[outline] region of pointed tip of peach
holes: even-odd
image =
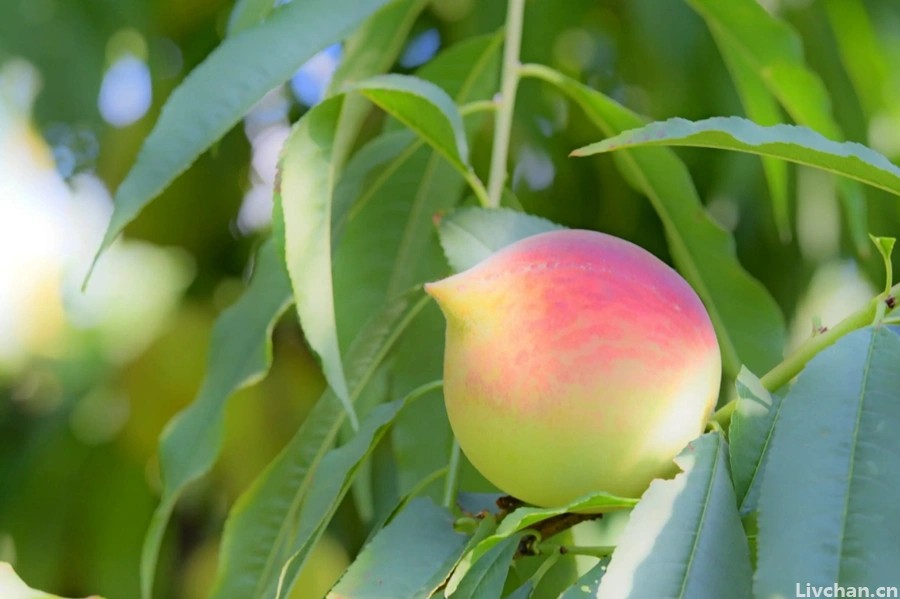
[[[449,281],[454,277],[450,277],[433,282],[425,283],[423,287],[425,292],[434,299],[446,316],[450,312],[455,312],[458,302],[454,300],[458,295],[456,286]]]

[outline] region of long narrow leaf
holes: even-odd
[[[732,47],[720,41],[719,46],[734,81],[748,117],[755,122],[764,125],[774,125],[782,122],[782,114],[778,103],[766,87],[764,82],[742,54]],[[769,189],[775,222],[782,240],[787,242],[792,237],[788,185],[788,165],[782,161],[768,157],[762,157],[762,163]]]
[[[371,453],[399,414],[407,405],[430,392],[440,388],[440,380],[415,390],[402,399],[375,407],[360,428],[359,432],[344,445],[328,453],[314,473],[308,497],[304,500],[298,520],[297,531],[292,542],[293,553],[283,569],[276,599],[288,597],[303,566],[350,487],[355,475],[362,463]]]
[[[785,334],[783,318],[776,303],[761,284],[747,273],[737,260],[733,238],[712,221],[703,208],[686,167],[672,151],[623,152],[616,163],[630,184],[648,197],[664,224],[668,241],[676,266],[698,293],[709,312],[717,333],[726,372],[736,375],[742,363],[755,371],[765,372],[776,363],[782,352]],[[524,69],[525,74],[538,77],[555,85],[583,108],[589,118],[608,136],[642,125],[640,117],[603,95],[551,69],[535,65],[527,65]]]
[[[878,152],[857,143],[832,141],[807,128],[789,125],[760,126],[748,120],[736,117],[715,117],[699,121],[690,121],[678,118],[653,123],[627,131],[577,150],[573,154],[579,156],[645,146],[692,146],[732,150],[775,157],[839,174],[885,190],[900,196],[900,168]]]
[[[438,86],[417,77],[394,74],[373,77],[353,85],[349,89],[359,91],[373,102],[409,127],[446,158],[462,175],[468,175],[471,168],[469,164],[469,151],[462,118],[452,98]]]
[[[303,503],[322,460],[335,441],[346,414],[336,396],[329,390],[319,400],[292,440],[240,498],[232,509],[224,532],[217,581],[213,595],[213,599],[268,599],[275,591],[281,570],[291,554],[291,546],[296,540],[292,535]],[[348,353],[348,369],[353,399],[360,394],[401,333],[427,302],[424,297],[412,305],[408,296],[389,303],[363,328]]]
[[[381,8],[369,19],[346,42],[341,60],[330,83],[326,95],[338,94],[347,85],[366,78],[386,72],[396,61],[416,20],[424,8],[428,0],[394,0]],[[342,170],[370,108],[365,98],[352,94],[346,98],[336,134],[334,157],[336,171]]]
[[[351,205],[334,259],[335,291],[342,343],[346,343],[355,330],[386,297],[446,274],[446,263],[441,254],[432,219],[456,206],[463,196],[465,180],[440,154],[403,128],[379,136],[356,153],[343,172],[335,197],[336,203]],[[458,104],[490,98],[495,93],[499,70],[502,35],[492,34],[469,39],[447,48],[416,73],[418,77],[438,86]],[[396,492],[405,493],[427,474],[447,464],[440,462],[450,445],[450,432],[441,402],[426,402],[413,405],[402,413],[390,436],[399,485]],[[442,376],[442,347],[433,342],[445,325],[439,312],[433,304],[421,315],[398,344],[392,367],[391,395],[400,396],[423,383]],[[482,114],[471,114],[464,119],[467,134],[472,135],[484,119]]]
[[[727,445],[719,433],[711,433],[694,440],[675,460],[684,471],[672,480],[654,481],[632,513],[600,585],[598,599],[619,599],[623,597],[734,598],[750,598],[752,573],[748,545],[735,504],[735,497],[728,470]]]
[[[780,417],[774,435],[759,497],[758,567],[755,582],[756,597],[794,596],[798,584],[830,588],[835,584],[846,587],[895,585],[900,559],[900,479],[895,475],[900,458],[900,403],[897,398],[900,387],[900,337],[883,326],[856,331],[844,337],[812,360],[784,399]]]
[[[730,459],[740,515],[744,516],[755,511],[761,483],[775,426],[783,404],[780,396],[771,394],[765,389],[759,379],[743,368],[735,382],[738,395],[738,403],[729,427]]]
[[[427,499],[415,499],[403,511],[367,545],[329,595],[329,599],[427,599],[449,574],[468,542],[469,537],[454,530],[452,514]]]
[[[195,69],[169,97],[154,128],[145,141],[134,165],[116,192],[114,210],[97,256],[101,254],[150,201],[160,193],[202,153],[239,121],[255,103],[273,88],[289,79],[300,66],[315,54],[348,34],[388,0],[305,0],[289,3],[276,9],[265,21],[225,40]]]
[[[347,410],[353,429],[359,428],[357,418],[351,403],[340,351],[334,305],[331,250],[332,206],[335,181],[333,149],[338,121],[345,97],[336,95],[308,111],[294,127],[285,144],[279,165],[280,185],[276,207],[281,209],[283,214],[286,263],[302,328],[308,343],[320,358],[326,379]]]
[[[842,140],[843,135],[831,112],[831,102],[824,84],[817,74],[805,64],[802,41],[790,25],[770,13],[756,0],[732,0],[725,2],[714,0],[688,0],[689,4],[704,18],[720,46],[727,49],[726,54],[737,53],[777,99],[796,123],[814,129],[829,139]],[[841,180],[838,186],[847,216],[849,228],[858,250],[864,255],[870,250],[866,240],[866,208],[864,194],[858,184],[852,181]]]
[[[276,0],[236,0],[233,8],[230,14],[227,29],[227,34],[231,37],[264,21],[275,8]]]
[[[220,316],[213,331],[206,376],[193,403],[177,415],[166,428],[160,439],[160,455],[163,489],[160,503],[155,512],[145,539],[141,563],[142,597],[150,599],[158,552],[168,522],[175,504],[188,484],[209,472],[221,447],[226,402],[236,391],[260,379],[268,370],[271,363],[271,332],[276,322],[290,304],[291,298],[289,279],[273,242],[269,240],[259,250],[250,284],[240,299]]]

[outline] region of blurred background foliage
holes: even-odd
[[[138,554],[159,490],[156,442],[166,422],[193,399],[202,378],[213,319],[242,291],[251,255],[267,228],[275,159],[290,122],[316,101],[341,52],[335,47],[312,60],[286,87],[274,91],[140,216],[101,264],[85,295],[80,283],[108,218],[111,193],[126,173],[170,90],[222,40],[232,6],[230,0],[5,0],[0,3],[0,561],[11,561],[30,586],[74,596],[96,593],[115,599],[138,596]],[[654,119],[743,114],[740,100],[705,24],[685,3],[656,0],[531,0],[527,8],[522,61],[549,64]],[[791,320],[793,341],[809,336],[814,318],[828,325],[872,296],[883,276],[877,256],[857,257],[843,224],[831,177],[802,168],[792,169],[795,233],[790,241],[778,238],[759,160],[742,154],[680,149],[711,215],[735,235],[742,264],[768,287]],[[214,574],[217,542],[229,506],[287,440],[323,389],[323,379],[293,318],[286,316],[275,331],[274,367],[266,379],[230,402],[226,446],[212,476],[195,485],[179,506],[164,545],[157,595],[160,599],[204,597]],[[602,230],[630,239],[667,259],[661,224],[648,202],[625,185],[608,156],[570,161],[568,151],[600,138],[577,109],[534,80],[522,82],[513,137],[512,186],[527,211],[569,226]],[[803,37],[807,61],[825,80],[837,119],[848,139],[870,145],[896,161],[900,156],[900,70],[888,66],[900,64],[900,11],[893,0],[865,1],[874,37],[854,45],[831,2],[768,0],[764,4],[790,22]],[[454,42],[501,27],[506,9],[504,1],[434,0],[418,21],[396,69],[408,73]],[[321,576],[326,589],[365,539],[352,510],[341,510],[307,574]],[[887,236],[897,230],[900,212],[883,191],[867,188],[870,232]],[[477,170],[487,173],[490,131],[485,127],[472,147]],[[871,67],[863,80],[847,64],[854,60]],[[315,597],[316,582],[305,581],[297,586]],[[441,344],[440,330],[428,337]]]

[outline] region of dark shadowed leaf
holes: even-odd
[[[709,312],[716,331],[723,357],[725,372],[736,375],[742,363],[755,371],[764,372],[774,366],[782,352],[785,334],[783,318],[778,306],[763,286],[746,272],[737,260],[733,238],[706,214],[687,169],[671,150],[626,152],[617,157],[617,165],[630,186],[647,195],[664,225],[668,242],[676,267],[697,292]],[[596,91],[551,69],[537,65],[525,65],[525,73],[545,80],[555,85],[581,107],[589,118],[608,136],[643,125],[640,117]]]
[[[758,567],[755,582],[756,597],[794,596],[797,583],[830,587],[836,583],[845,587],[895,585],[900,555],[900,479],[895,475],[900,458],[900,402],[897,395],[900,388],[900,337],[879,326],[853,332],[819,354],[807,366],[784,400],[763,479],[759,499]]]
[[[710,433],[695,439],[675,460],[684,471],[671,480],[655,480],[632,513],[600,585],[598,599],[620,599],[624,597],[672,597],[696,599],[741,598],[751,596],[752,573],[748,545],[736,506],[734,492],[728,470],[727,444],[719,433]]]
[[[414,500],[364,547],[360,554],[328,596],[332,599],[427,599],[447,577],[467,544],[470,537],[454,530],[452,514],[425,498]]]
[[[221,447],[223,434],[226,402],[236,391],[261,379],[271,364],[271,332],[280,315],[284,313],[291,301],[290,284],[281,258],[276,252],[275,244],[270,238],[259,250],[250,284],[238,301],[221,314],[213,331],[206,376],[194,402],[177,415],[166,428],[160,439],[160,457],[163,487],[162,496],[147,533],[144,545],[141,566],[142,596],[148,599],[152,596],[152,586],[158,552],[172,509],[187,484],[209,472]]]
[[[300,66],[315,54],[348,34],[388,0],[305,0],[287,4],[273,11],[266,21],[224,40],[182,83],[169,97],[153,130],[145,141],[134,165],[116,192],[114,210],[98,254],[102,253],[145,206],[193,163],[198,156],[220,138],[245,115],[254,104],[273,88],[289,79]]]
[[[736,495],[740,514],[744,516],[755,510],[763,473],[774,428],[777,422],[782,403],[780,396],[770,394],[755,375],[743,367],[735,383],[738,395],[737,406],[731,420],[729,431],[730,459]]]
[[[458,272],[470,268],[502,248],[522,239],[536,234],[565,228],[545,219],[509,209],[489,209],[469,207],[460,209],[441,219],[439,226],[440,241],[451,267]]]

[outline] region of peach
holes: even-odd
[[[688,283],[658,258],[630,242],[605,234],[579,230],[558,230],[523,239],[501,250],[470,269],[424,287],[437,302],[447,319],[443,390],[450,423],[462,449],[474,466],[499,489],[524,501],[543,507],[557,507],[590,492],[605,491],[619,496],[639,497],[653,479],[676,471],[672,459],[703,430],[718,395],[722,364],[714,330],[703,304]]]

